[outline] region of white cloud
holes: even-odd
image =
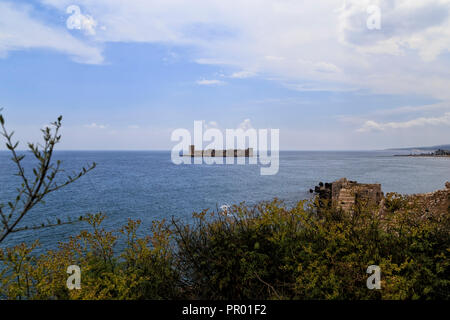
[[[204,124],[204,126],[206,130],[212,128],[217,128],[219,127],[217,122],[215,121],[209,121],[209,122]]]
[[[203,121],[203,128],[205,131],[209,129],[219,129],[219,126],[217,122],[215,121],[208,121],[210,122]]]
[[[433,61],[439,54],[444,53],[450,49],[450,22],[449,18],[450,8],[450,2],[446,0],[432,0],[428,1],[412,0],[387,0],[377,1],[381,16],[381,29],[376,31],[365,28],[367,18],[366,9],[375,2],[368,0],[347,0],[345,4],[340,11],[340,22],[339,26],[341,43],[352,45],[358,50],[369,53],[382,53],[396,55],[405,55],[408,49],[417,50],[420,56],[426,61]]]
[[[443,101],[443,102],[421,105],[413,106],[409,105],[392,108],[375,108],[363,115],[340,115],[336,117],[339,121],[347,123],[358,124],[364,123],[370,119],[377,122],[382,122],[383,119],[395,117],[410,116],[414,114],[416,118],[423,117],[432,117],[434,113],[441,114],[446,112],[450,112],[450,101]]]
[[[380,123],[370,120],[366,121],[362,127],[357,130],[359,132],[382,131],[389,129],[406,129],[416,127],[430,126],[434,126],[441,125],[450,126],[450,112],[448,112],[443,115],[439,117],[428,117],[430,118],[423,117],[407,121],[399,122],[394,122]]]
[[[101,42],[141,42],[171,44],[196,47],[196,54],[192,58],[195,62],[230,66],[238,70],[248,70],[261,76],[300,85],[305,82],[326,83],[323,88],[331,91],[346,87],[372,90],[376,93],[409,94],[414,93],[428,95],[439,98],[450,98],[450,91],[443,89],[450,87],[450,61],[442,55],[450,49],[450,0],[379,0],[382,21],[381,30],[368,30],[366,24],[368,6],[375,3],[370,0],[346,0],[344,6],[340,0],[320,0],[308,2],[293,0],[253,0],[231,1],[216,0],[202,1],[170,0],[161,1],[119,0],[78,0],[78,4],[95,17],[98,22],[106,27],[105,31],[95,36],[95,40]],[[73,0],[40,0],[64,11]],[[236,78],[248,76],[250,74],[237,72],[232,77]]]
[[[108,127],[105,125],[94,123],[90,123],[92,124],[85,125],[84,127],[92,129],[105,129]]]
[[[416,113],[431,112],[432,112],[444,110],[450,110],[450,102],[438,102],[440,103],[435,103],[431,104],[416,106],[404,106],[391,109],[380,110],[376,110],[372,113],[374,114],[379,115],[387,115],[385,116],[396,115]]]
[[[203,79],[205,80],[198,80],[196,83],[199,85],[213,86],[214,85],[221,85],[225,84],[225,82],[220,80],[209,80]]]
[[[250,119],[246,119],[241,123],[239,124],[238,129],[243,129],[241,130],[246,131],[250,129],[253,129],[253,127],[251,123],[251,120]]]
[[[256,75],[254,72],[248,71],[238,71],[240,72],[235,72],[231,74],[230,78],[232,78],[243,79],[253,77]]]
[[[280,62],[286,59],[285,58],[285,57],[276,56],[268,55],[269,56],[265,56],[264,58],[269,61]]]
[[[297,65],[305,71],[309,73],[319,72],[332,73],[337,73],[342,71],[335,65],[331,63],[325,62],[318,62],[310,61],[302,59],[298,59],[297,64]]]
[[[5,57],[11,51],[38,48],[45,48],[54,50],[65,53],[72,57],[76,62],[95,64],[101,63],[103,59],[100,49],[94,46],[85,43],[69,34],[67,29],[60,27],[52,27],[41,22],[32,16],[32,7],[25,5],[19,5],[8,2],[0,2],[0,56]]]
[[[154,1],[130,0],[77,0],[78,5],[92,16],[84,30],[93,35],[86,40],[101,44],[107,42],[136,42],[157,43],[195,48],[192,60],[197,62],[225,66],[242,71],[232,74],[232,79],[250,76],[246,70],[250,70],[253,74],[291,84],[293,88],[314,82],[314,88],[319,90],[340,91],[350,88],[368,89],[376,93],[393,94],[420,94],[450,100],[450,59],[445,54],[450,50],[450,0],[347,0],[342,7],[343,1],[335,0],[300,1],[296,0],[254,0],[228,1],[220,0],[198,1],[176,0]],[[38,35],[34,45],[17,45],[16,49],[31,47],[49,47],[72,54],[77,60],[98,62],[102,59],[99,50],[53,28],[48,28],[47,32],[51,34],[57,33],[64,41],[50,41],[46,34]],[[381,30],[368,30],[366,23],[368,6],[375,3],[381,7]],[[44,4],[59,9],[65,16],[67,7],[73,4],[73,0],[41,0]],[[26,35],[19,33],[11,36],[17,44],[24,39],[33,43],[34,31]],[[33,29],[18,21],[15,29]],[[95,32],[95,24],[101,25],[103,32]],[[219,84],[207,82],[214,80],[203,80],[198,84]],[[0,43],[0,53],[5,51]]]
[[[379,131],[383,130],[383,125],[371,120],[367,120],[362,127],[357,130],[357,132],[366,132],[375,131]]]
[[[358,90],[357,86],[353,87],[343,85],[339,85],[327,83],[298,83],[294,82],[292,83],[284,83],[285,86],[293,90],[304,92],[315,92],[322,91],[343,92],[347,92],[354,91]]]

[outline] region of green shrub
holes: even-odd
[[[0,297],[12,299],[232,299],[351,299],[450,299],[449,261],[450,225],[448,215],[425,216],[399,196],[393,196],[395,203],[382,213],[364,206],[356,207],[353,213],[332,209],[318,209],[317,205],[300,201],[295,208],[287,208],[281,201],[264,202],[252,207],[242,204],[233,206],[225,212],[196,212],[191,223],[155,221],[148,237],[140,238],[136,234],[141,222],[130,220],[127,225],[115,232],[104,230],[101,225],[105,215],[88,216],[87,221],[92,226],[92,231],[84,231],[67,242],[60,244],[59,249],[37,256],[31,254],[37,243],[29,247],[23,245],[0,251],[1,273]],[[69,291],[66,287],[67,267],[72,264],[79,265],[82,271],[82,289]],[[381,290],[369,290],[366,286],[368,265],[380,265],[382,278]],[[124,250],[116,252],[119,237],[126,243]]]
[[[419,220],[419,213],[401,203],[383,215],[374,214],[375,210],[364,207],[356,208],[354,213],[345,213],[335,209],[317,210],[310,204],[305,208],[305,202],[299,202],[295,208],[288,209],[280,202],[276,200],[249,208],[244,205],[234,206],[227,212],[212,217],[206,212],[194,215],[195,223],[183,225],[174,222],[175,236],[179,250],[179,269],[189,281],[187,285],[192,297],[220,299],[439,299],[448,299],[450,295],[449,274],[449,222],[448,215],[442,220]],[[382,290],[368,290],[366,286],[367,275],[366,270],[369,265],[380,265],[382,272]]]
[[[72,237],[68,242],[59,244],[59,249],[36,257],[31,254],[36,245],[29,248],[23,245],[4,251],[0,250],[0,260],[4,265],[0,290],[0,297],[12,299],[87,299],[91,300],[102,299],[169,299],[177,297],[179,289],[177,285],[179,276],[174,268],[173,251],[170,246],[170,233],[163,223],[155,222],[151,231],[152,237],[138,238],[136,234],[141,221],[129,220],[128,224],[117,232],[107,231],[100,227],[105,215],[89,215],[86,219],[93,231],[83,231],[76,237]],[[82,271],[82,289],[69,291],[66,286],[67,275],[66,270],[69,265],[78,265]],[[120,236],[125,238],[126,245],[124,250],[119,254],[115,253],[115,247]]]

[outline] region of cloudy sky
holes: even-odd
[[[169,137],[175,128],[193,129],[193,120],[204,120],[206,125],[222,128],[251,127],[280,129],[281,149],[320,150],[377,149],[450,143],[450,0],[207,0],[56,0],[10,1],[0,0],[0,104],[11,128],[15,129],[19,139],[36,141],[41,128],[60,114],[64,116],[62,149],[170,149],[174,144]]]

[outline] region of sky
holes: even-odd
[[[280,130],[280,146],[282,150],[365,150],[450,144],[450,0],[207,0],[31,0],[0,0],[0,106],[10,129],[15,130],[17,140],[34,142],[39,140],[39,130],[60,115],[64,116],[60,149],[69,150],[169,150],[176,144],[169,139],[174,129],[185,128],[192,131],[194,120],[203,120],[206,127],[228,128],[251,127],[257,129],[272,128]]]

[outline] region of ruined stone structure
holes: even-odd
[[[423,209],[423,216],[429,215],[438,216],[445,214],[450,214],[450,182],[445,183],[446,189],[440,190],[433,192],[421,194],[415,194],[408,197],[410,203],[418,206]]]
[[[253,148],[241,149],[216,150],[215,149],[199,150],[195,150],[195,146],[194,145],[190,145],[190,154],[184,156],[195,157],[252,157],[254,156],[253,152]]]
[[[345,211],[350,211],[355,205],[360,204],[367,206],[379,206],[384,197],[380,184],[361,184],[354,181],[350,181],[345,178],[343,178],[332,183],[320,183],[318,187],[315,188],[315,192],[319,195],[319,200],[323,206],[324,205],[340,208]]]
[[[384,196],[380,184],[362,184],[343,178],[332,183],[320,183],[314,190],[310,190],[318,195],[320,207],[332,207],[340,208],[345,212],[351,212],[355,205],[362,205],[375,208],[380,213],[384,213]],[[415,205],[423,212],[423,216],[430,215],[450,214],[450,182],[445,183],[446,189],[424,194],[416,194],[407,196],[408,202]]]

